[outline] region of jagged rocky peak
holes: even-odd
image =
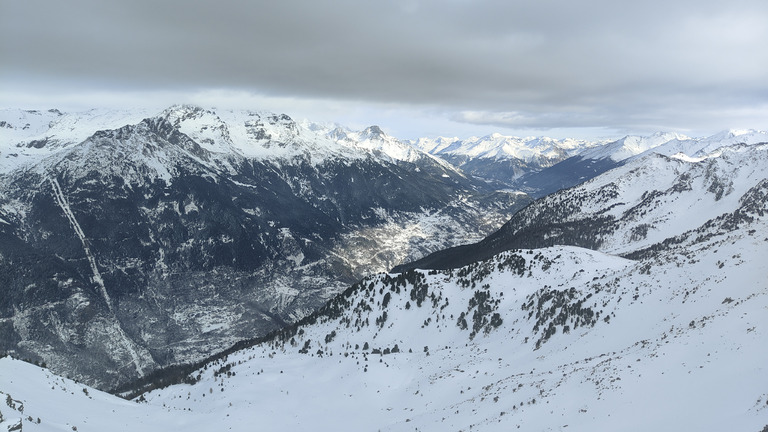
[[[291,124],[295,123],[291,117],[286,114],[282,113],[284,114],[273,114],[268,117],[268,121],[272,124]]]
[[[300,135],[300,131],[297,124],[291,117],[286,114],[273,114],[266,117],[269,124],[280,127],[286,129],[290,133],[297,135]]]
[[[166,118],[173,123],[177,125],[185,120],[199,118],[203,116],[207,111],[201,107],[193,105],[186,104],[184,105],[174,105],[164,110],[161,116]],[[212,113],[209,110],[208,113]]]
[[[199,106],[186,104],[187,105],[175,105],[168,108],[161,113],[158,117],[166,120],[177,128],[188,128],[191,126],[206,129],[212,127],[221,127],[225,123],[217,113],[213,110],[203,108]]]
[[[124,140],[137,135],[145,136],[154,135],[165,140],[171,140],[173,135],[178,134],[178,129],[167,118],[161,117],[154,117],[144,119],[136,124],[131,124],[123,126],[117,129],[98,130],[92,135],[91,139],[109,139]]]
[[[216,153],[230,153],[232,149],[232,136],[229,122],[213,109],[206,109],[193,105],[175,105],[165,110],[157,117],[166,120],[176,129],[198,143],[207,150]]]
[[[361,139],[367,139],[371,140],[378,139],[382,139],[387,136],[385,132],[377,125],[373,125],[366,128],[361,134]]]

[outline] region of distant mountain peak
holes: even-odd
[[[349,139],[348,134],[349,131],[342,127],[338,126],[331,130],[326,133],[326,136],[335,141],[341,140],[345,140]]]
[[[368,127],[360,134],[360,138],[364,140],[366,139],[370,140],[387,138],[387,135],[378,125],[372,125]]]

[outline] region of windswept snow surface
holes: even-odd
[[[155,407],[137,404],[55,375],[46,369],[6,357],[0,360],[0,415],[0,430],[69,431],[168,431],[188,424],[191,418],[180,418],[161,406]]]

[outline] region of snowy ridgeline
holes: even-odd
[[[0,361],[0,390],[25,407],[23,413],[2,406],[5,426],[21,419],[25,430],[164,430],[180,426],[188,430],[247,430],[257,425],[265,430],[319,428],[326,430],[516,430],[637,430],[760,431],[768,422],[768,377],[764,360],[768,355],[768,332],[764,313],[768,305],[768,287],[763,277],[768,226],[764,222],[751,225],[752,235],[730,232],[691,246],[699,253],[691,260],[672,248],[665,253],[666,263],[654,265],[572,247],[509,251],[485,262],[452,271],[413,271],[398,275],[378,275],[362,281],[302,323],[277,333],[270,341],[233,353],[189,374],[187,382],[142,394],[133,403],[90,389],[36,367],[7,358]]]
[[[395,161],[414,162],[428,154],[482,177],[502,179],[504,174],[516,178],[527,172],[534,172],[574,156],[590,159],[606,159],[618,162],[653,152],[669,156],[680,152],[692,158],[703,156],[720,147],[742,143],[751,144],[768,141],[768,132],[753,130],[728,130],[709,137],[693,138],[676,133],[661,132],[646,136],[627,136],[617,140],[554,139],[546,137],[519,137],[496,134],[464,139],[440,137],[405,141],[389,136],[377,126],[371,126],[361,131],[353,131],[336,124],[319,124],[307,120],[298,122],[283,114],[244,110],[217,110],[185,105],[175,105],[158,113],[146,110],[91,110],[82,112],[64,113],[54,109],[46,111],[0,110],[0,173],[27,166],[83,142],[96,132],[119,129],[127,125],[135,125],[148,118],[167,122],[200,145],[202,149],[220,156],[235,155],[253,159],[288,159],[310,155],[315,164],[331,158],[359,158],[371,153]],[[502,161],[511,161],[512,165],[497,165]]]
[[[101,131],[119,130],[129,125],[137,125],[146,119],[167,124],[193,140],[204,150],[223,160],[230,156],[245,157],[251,159],[287,159],[309,156],[315,164],[332,158],[359,159],[371,154],[393,161],[413,162],[428,156],[408,143],[389,136],[375,125],[360,131],[353,131],[337,125],[328,126],[307,121],[296,123],[288,115],[253,111],[207,110],[196,106],[176,105],[158,113],[145,110],[91,110],[83,112],[63,113],[54,109],[46,111],[0,110],[0,173],[5,173],[35,164],[47,157],[70,150]]]

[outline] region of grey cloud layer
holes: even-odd
[[[504,120],[542,127],[556,127],[561,122],[600,126],[602,122],[631,125],[633,117],[650,117],[649,122],[662,121],[672,106],[704,112],[720,105],[724,108],[751,107],[758,111],[768,106],[768,3],[763,0],[698,0],[626,2],[611,0],[470,1],[466,0],[416,1],[315,1],[295,0],[260,2],[239,0],[83,1],[1,0],[0,41],[3,80],[44,79],[140,89],[236,88],[283,96],[331,98],[450,107],[475,113],[461,117],[463,121],[492,122]]]

